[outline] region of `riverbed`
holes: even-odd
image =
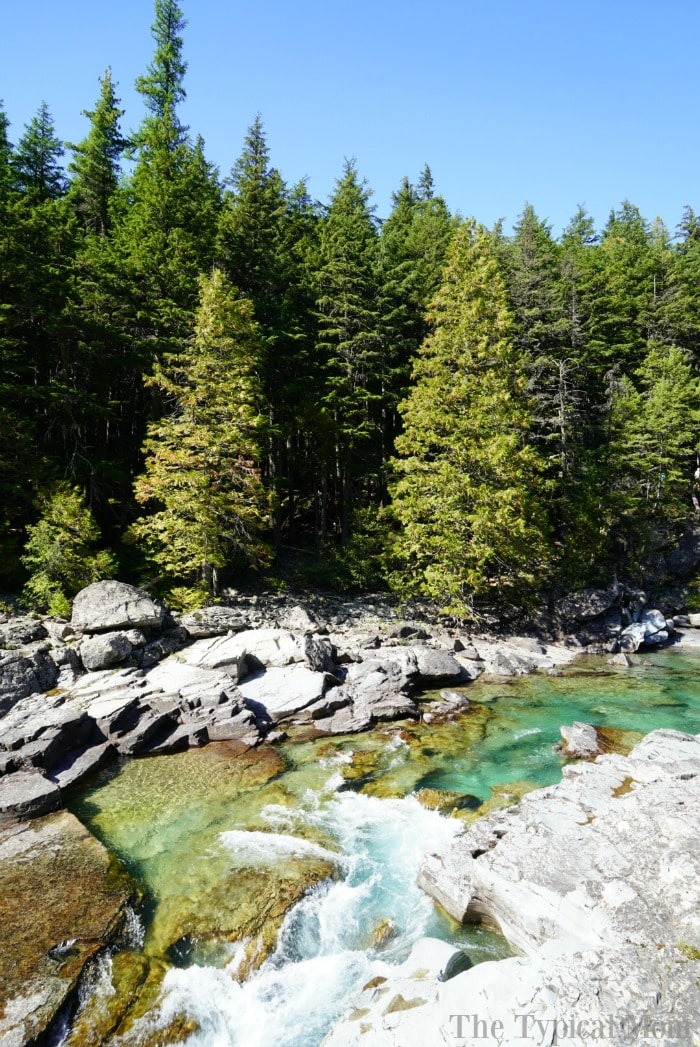
[[[507,943],[492,931],[462,928],[435,907],[414,883],[424,853],[444,848],[465,823],[495,806],[513,803],[524,792],[559,780],[563,759],[555,749],[560,725],[580,719],[609,729],[610,743],[622,749],[659,726],[700,733],[700,652],[672,650],[639,657],[632,668],[609,666],[603,659],[585,658],[559,673],[470,684],[468,711],[446,722],[393,724],[363,735],[314,739],[303,733],[278,746],[235,756],[225,743],[176,755],[131,761],[109,770],[74,797],[70,808],[125,865],[145,891],[145,902],[134,924],[130,947],[97,968],[74,1029],[62,1042],[76,1044],[110,1012],[110,1034],[135,1045],[175,1039],[204,1047],[315,1047],[365,984],[405,958],[416,939],[431,934],[463,947],[473,962],[510,954]],[[126,975],[135,969],[146,973],[138,979]]]

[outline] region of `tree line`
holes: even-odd
[[[403,178],[386,221],[379,221],[354,160],[346,162],[327,205],[312,201],[305,181],[289,187],[271,161],[262,120],[256,116],[229,176],[223,180],[179,115],[185,95],[184,16],[175,0],[155,0],[153,61],[136,83],[145,111],[137,132],[127,137],[111,70],[104,74],[82,143],[61,142],[45,102],[13,146],[4,109],[0,114],[0,578],[36,607],[61,611],[78,586],[109,571],[154,585],[180,606],[203,599],[244,570],[273,571],[291,561],[307,580],[347,587],[388,583],[402,595],[425,594],[465,615],[504,601],[520,605],[540,595],[640,573],[652,552],[676,540],[692,511],[691,482],[699,442],[700,222],[688,207],[674,236],[624,201],[599,233],[581,208],[558,240],[527,204],[510,235],[451,213],[426,167],[414,183]]]

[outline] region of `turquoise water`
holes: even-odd
[[[638,735],[660,726],[700,733],[700,655],[670,651],[649,656],[632,668],[613,668],[600,659],[584,659],[558,676],[535,676],[469,686],[470,709],[453,722],[393,725],[367,734],[334,739],[297,740],[241,758],[220,745],[169,757],[130,762],[104,775],[76,799],[74,810],[123,861],[146,889],[144,956],[159,966],[161,985],[145,1015],[118,1030],[123,1043],[169,1042],[171,1030],[187,1019],[192,1047],[314,1047],[367,981],[404,959],[416,939],[428,933],[460,944],[475,961],[508,954],[506,942],[489,932],[458,927],[416,887],[416,875],[425,852],[446,846],[464,822],[491,806],[514,801],[523,791],[559,780],[563,760],[555,750],[561,724],[582,720],[623,733],[614,742],[628,749]],[[446,801],[460,817],[446,817],[425,806]],[[115,993],[106,972],[97,993]]]

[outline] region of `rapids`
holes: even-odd
[[[106,772],[74,798],[72,809],[121,860],[144,888],[143,935],[132,945],[134,958],[149,965],[149,999],[138,1006],[114,1003],[119,990],[107,961],[77,1016],[90,1029],[94,1009],[108,1004],[122,1015],[114,1027],[122,1044],[143,1044],[184,1039],[192,1047],[315,1047],[365,983],[405,957],[421,935],[440,936],[464,948],[474,962],[509,954],[507,943],[492,931],[457,926],[415,885],[416,874],[424,853],[445,847],[467,819],[560,777],[562,759],[554,748],[561,724],[581,719],[610,729],[616,746],[629,749],[640,735],[660,726],[700,733],[700,653],[672,651],[653,654],[632,669],[611,667],[599,659],[584,659],[560,674],[469,685],[470,710],[446,723],[391,724],[367,734],[336,738],[295,737],[282,745],[233,758],[225,743],[171,756],[132,761]],[[67,1033],[63,1044],[79,1043]]]

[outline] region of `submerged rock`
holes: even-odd
[[[0,953],[0,1040],[5,1047],[40,1041],[75,990],[84,967],[93,956],[118,937],[124,926],[130,906],[137,899],[137,887],[101,844],[69,812],[61,812],[0,833],[0,919],[3,931],[3,947]]]

